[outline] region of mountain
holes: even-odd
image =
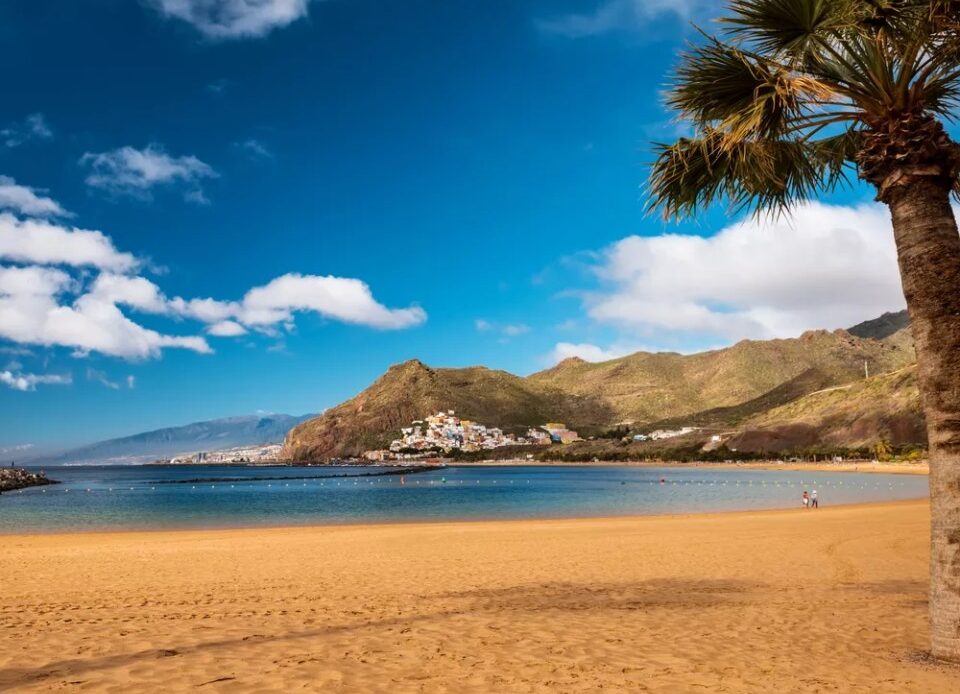
[[[558,419],[582,427],[602,426],[614,417],[609,408],[597,398],[572,394],[501,371],[480,367],[434,369],[417,360],[411,360],[394,366],[358,396],[291,430],[286,440],[285,457],[296,460],[310,460],[359,454],[364,450],[383,447],[399,434],[399,429],[428,414],[453,409],[461,417],[508,430],[520,430]]]
[[[798,338],[740,342],[728,348],[689,355],[642,352],[596,364],[573,357],[547,370],[523,377],[479,367],[458,369],[432,368],[416,360],[394,366],[358,396],[291,430],[285,442],[284,456],[298,460],[315,460],[358,454],[364,450],[381,447],[398,435],[399,428],[434,411],[453,409],[462,417],[512,430],[559,420],[587,435],[626,423],[635,428],[653,428],[662,423],[737,426],[818,391],[863,379],[865,367],[874,375],[890,373],[911,365],[916,360],[908,329],[901,329],[882,339],[856,336],[845,330],[807,332]],[[756,425],[775,425],[758,419]]]
[[[531,382],[557,388],[565,392],[601,398],[614,410],[617,421],[647,424],[670,418],[685,417],[713,409],[737,407],[760,398],[766,398],[766,408],[819,388],[849,382],[863,375],[865,363],[873,374],[897,369],[914,362],[913,346],[854,336],[844,330],[832,331],[807,331],[798,338],[761,341],[744,340],[728,348],[689,355],[641,352],[610,361],[595,363],[568,359],[552,368],[529,376]],[[790,389],[791,382],[801,387]]]
[[[885,339],[900,331],[902,331],[910,325],[907,309],[893,313],[885,313],[877,318],[863,322],[848,329],[849,333],[858,337],[878,339]]]
[[[32,460],[30,464],[101,463],[117,463],[144,462],[181,453],[215,450],[240,446],[282,442],[291,428],[315,415],[294,416],[282,414],[239,416],[193,423],[182,426],[161,429],[95,443],[53,455]]]
[[[899,370],[847,384],[817,391],[753,417],[743,423],[742,431],[728,442],[728,446],[739,450],[776,452],[797,449],[813,445],[831,445],[855,448],[870,446],[882,440],[896,446],[907,444],[925,444],[927,439],[916,376],[916,365],[911,365]]]

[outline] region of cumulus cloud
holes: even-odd
[[[625,29],[637,29],[646,25],[652,20],[665,16],[674,16],[687,21],[712,4],[710,0],[604,0],[592,12],[566,14],[539,20],[535,23],[541,31],[570,38],[579,38],[597,35]]]
[[[208,334],[220,337],[232,337],[246,334],[247,330],[237,322],[229,320],[225,320],[212,324],[207,330]]]
[[[280,325],[290,329],[296,312],[314,312],[324,317],[344,322],[382,329],[400,329],[414,326],[426,321],[426,313],[419,306],[391,309],[376,301],[368,285],[359,279],[328,276],[302,275],[291,273],[277,277],[265,285],[251,288],[240,301],[223,301],[211,298],[185,299],[179,296],[168,300],[156,285],[142,277],[122,276],[102,273],[91,287],[91,295],[111,302],[128,306],[147,313],[164,314],[197,320],[210,324],[207,333],[217,336],[235,336],[245,334],[247,328],[264,329]]]
[[[37,194],[37,190],[28,186],[18,185],[14,179],[7,176],[0,175],[0,209],[11,210],[18,214],[39,217],[61,217],[73,215],[62,208],[60,204],[50,198]]]
[[[602,261],[594,271],[610,289],[586,295],[587,312],[595,320],[658,336],[692,334],[707,338],[735,339],[795,336],[807,329],[845,327],[881,313],[904,307],[890,222],[887,211],[879,205],[835,206],[812,202],[798,206],[790,217],[774,220],[749,219],[734,224],[709,237],[670,234],[648,237],[630,236],[602,252]]]
[[[556,344],[548,358],[549,363],[555,364],[566,359],[574,357],[590,362],[600,362],[618,358],[638,350],[614,347],[606,349],[592,343],[575,343],[561,342]]]
[[[137,260],[131,254],[119,252],[108,237],[99,231],[69,228],[43,219],[19,219],[10,213],[0,213],[0,260],[4,260],[44,265],[63,264],[77,267],[86,266],[118,271],[132,270],[138,265]]]
[[[233,338],[252,330],[278,337],[281,330],[293,332],[296,313],[313,312],[332,320],[382,329],[403,329],[426,321],[426,313],[418,306],[391,309],[376,300],[367,284],[358,279],[288,273],[250,290],[238,301],[225,301],[213,298],[168,298],[154,282],[134,273],[140,266],[134,255],[120,252],[103,232],[64,227],[43,218],[20,219],[9,213],[0,213],[0,259],[16,265],[0,265],[0,338],[16,344],[71,348],[77,356],[94,352],[133,360],[157,357],[164,348],[180,348],[202,353],[213,352],[204,337],[197,335],[168,335],[139,324],[124,311],[205,323],[208,335]],[[91,370],[87,376],[112,388],[120,385]],[[95,268],[97,273],[77,272],[77,268]]]
[[[204,353],[213,351],[202,337],[165,335],[137,324],[125,316],[111,298],[94,292],[80,294],[73,302],[61,300],[75,290],[76,281],[62,270],[36,267],[0,267],[0,337],[21,344],[70,347],[79,355],[95,351],[103,354],[130,359],[144,359],[158,356],[163,347],[176,347]]]
[[[418,306],[390,310],[375,300],[367,283],[357,279],[329,276],[304,275],[290,273],[274,279],[266,285],[251,289],[245,296],[238,314],[239,321],[250,326],[265,325],[288,322],[295,311],[313,311],[325,317],[348,323],[359,324],[382,329],[400,329],[422,324],[426,319],[426,312]]]
[[[204,338],[197,336],[170,336],[141,326],[122,313],[121,306],[142,313],[197,320],[209,324],[208,334],[219,337],[231,337],[245,334],[248,328],[275,335],[279,327],[292,331],[295,312],[308,311],[343,322],[390,330],[411,327],[426,321],[426,314],[419,306],[391,309],[376,301],[366,283],[350,278],[284,275],[263,286],[250,289],[241,301],[220,301],[213,299],[168,299],[156,284],[143,277],[102,272],[84,290],[78,287],[79,282],[62,270],[42,267],[0,267],[0,337],[22,344],[73,347],[79,355],[94,351],[131,360],[157,357],[163,348],[178,347],[205,354],[212,351]],[[71,301],[63,299],[69,293],[77,296]]]
[[[53,134],[42,113],[35,113],[27,116],[22,122],[12,124],[0,130],[0,140],[7,148],[14,148],[34,140],[44,140],[52,138]]]
[[[289,24],[307,15],[309,0],[148,0],[162,15],[187,22],[206,36],[216,39],[231,39],[263,36],[275,29]]]
[[[70,374],[36,374],[19,372],[15,372],[11,370],[4,370],[0,372],[0,382],[10,388],[20,391],[31,391],[36,390],[36,386],[41,384],[48,385],[67,385],[73,382]],[[12,449],[4,449],[5,452]]]
[[[159,187],[183,190],[184,200],[201,204],[209,203],[200,183],[204,180],[220,176],[209,165],[194,156],[170,156],[160,145],[150,144],[144,150],[126,146],[108,152],[84,154],[80,160],[81,165],[88,166],[90,171],[85,180],[88,185],[112,195],[124,195],[147,200],[152,199],[154,189]]]

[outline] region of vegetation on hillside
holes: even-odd
[[[357,455],[366,450],[384,447],[409,423],[435,411],[454,409],[459,416],[517,433],[549,421],[562,421],[585,436],[607,439],[616,444],[636,431],[690,425],[726,431],[748,420],[758,426],[776,426],[775,420],[755,419],[814,392],[863,378],[864,361],[873,373],[892,372],[914,362],[908,333],[884,341],[860,338],[843,331],[813,331],[795,339],[741,342],[729,348],[691,355],[639,353],[611,361],[591,364],[575,358],[525,378],[481,367],[454,369],[428,367],[416,359],[394,366],[360,395],[293,429],[287,438],[284,456],[296,460],[317,460]],[[801,445],[817,440],[817,423],[809,423]],[[624,451],[608,447],[597,454],[621,456]],[[906,437],[890,436],[887,430],[877,433],[899,443]],[[742,452],[758,450],[747,445]]]

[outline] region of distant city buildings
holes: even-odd
[[[169,464],[194,464],[265,463],[278,462],[282,448],[282,444],[266,444],[264,445],[243,447],[212,451],[178,455],[169,460]]]

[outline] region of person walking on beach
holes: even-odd
[[[817,492],[814,488],[811,493],[810,498],[810,508],[818,508],[818,497]]]
[[[802,503],[805,509],[809,508],[810,499],[807,491],[805,489],[803,492],[802,499]]]

